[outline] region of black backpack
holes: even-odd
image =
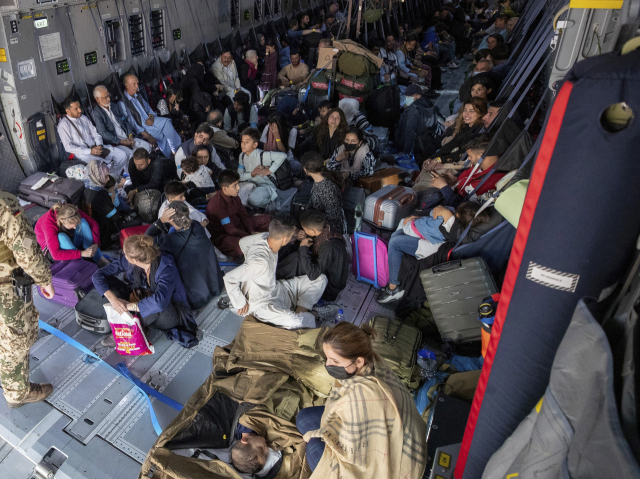
[[[292,171],[291,166],[287,158],[276,171],[274,174],[268,177],[274,184],[276,188],[283,191],[289,189],[293,187],[293,175]],[[263,157],[264,151],[261,151],[260,156],[260,160],[262,166],[263,163]]]

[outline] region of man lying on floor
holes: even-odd
[[[309,312],[321,297],[327,284],[327,278],[323,273],[314,280],[310,280],[308,276],[298,276],[291,279],[276,281],[276,270],[279,249],[290,242],[295,232],[295,223],[292,217],[274,217],[269,224],[269,232],[248,236],[240,240],[239,244],[245,259],[244,263],[224,276],[224,281],[232,309],[237,314],[241,316],[252,314],[260,320],[287,329],[316,328],[315,316]]]

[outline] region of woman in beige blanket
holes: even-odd
[[[307,460],[313,472],[311,478],[334,479],[340,478],[413,479],[422,478],[425,468],[427,455],[426,440],[426,428],[408,391],[386,364],[384,360],[373,351],[370,338],[376,333],[369,325],[363,325],[361,329],[350,323],[340,323],[325,334],[323,341],[327,372],[335,378],[336,382],[324,407],[315,407],[304,409],[298,413],[296,421],[298,428],[308,443],[306,452]]]

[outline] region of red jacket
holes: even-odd
[[[211,233],[214,244],[221,241],[226,236],[233,236],[242,238],[251,234],[252,228],[250,217],[245,207],[243,206],[239,197],[230,197],[223,194],[222,191],[217,191],[210,199],[207,205],[205,213],[209,222],[208,228]]]
[[[461,173],[458,178],[458,182],[455,188],[455,192],[463,196],[469,193],[483,180],[484,176],[490,172],[491,168],[483,171],[479,168],[467,183],[468,178],[474,167],[471,167]],[[496,188],[496,184],[507,172],[494,172],[475,193],[478,197],[488,191],[494,190]],[[465,191],[463,191],[463,187],[465,187]]]
[[[51,209],[37,221],[35,228],[35,232],[37,240],[43,250],[48,249],[53,259],[59,261],[77,259],[81,258],[81,250],[65,250],[61,249],[58,237],[60,231],[57,224],[57,213]],[[100,244],[100,237],[99,228],[97,222],[83,212],[79,211],[81,218],[86,220],[91,228],[94,244]]]

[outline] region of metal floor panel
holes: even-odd
[[[4,459],[0,461],[0,479],[30,479],[34,470],[35,464],[30,461],[18,451],[16,449],[12,449]]]

